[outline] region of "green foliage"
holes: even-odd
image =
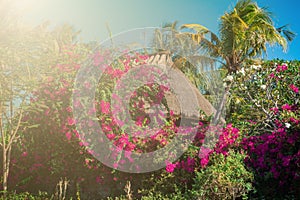
[[[86,57],[91,49],[88,44],[74,43],[75,32],[71,26],[62,26],[48,32],[46,23],[34,29],[7,25],[11,23],[0,18],[0,36],[4,42],[0,42],[0,107],[1,137],[12,130],[16,130],[17,118],[22,119],[21,114],[16,112],[20,107],[26,113],[21,127],[27,130],[26,134],[15,137],[19,140],[12,140],[13,136],[8,134],[3,141],[11,145],[11,141],[18,141],[18,148],[13,150],[11,171],[9,179],[11,186],[18,190],[34,192],[38,189],[49,189],[49,185],[54,185],[57,178],[65,175],[71,179],[70,196],[89,198],[97,196],[96,191],[115,200],[128,199],[128,195],[117,196],[122,189],[123,183],[129,178],[133,179],[133,198],[150,199],[229,199],[250,197],[249,192],[254,190],[253,183],[254,179],[253,174],[246,169],[244,161],[246,155],[231,149],[228,156],[212,153],[206,168],[201,167],[198,155],[199,146],[192,146],[179,160],[190,158],[195,159],[195,165],[190,172],[177,168],[171,174],[164,169],[146,174],[134,176],[112,170],[96,160],[85,149],[74,126],[70,104],[74,79],[79,65]],[[259,135],[263,131],[269,131],[276,119],[288,123],[289,117],[298,120],[299,113],[283,111],[276,115],[268,111],[273,107],[279,108],[285,104],[299,106],[299,93],[291,90],[291,85],[299,87],[299,61],[288,62],[288,69],[280,72],[276,78],[268,77],[277,70],[275,62],[283,63],[279,60],[263,63],[262,67],[248,66],[246,60],[265,53],[266,44],[278,44],[285,48],[287,41],[281,35],[281,31],[275,29],[268,12],[264,9],[260,9],[252,0],[241,0],[231,12],[227,13],[221,18],[220,31],[220,38],[201,25],[191,24],[182,25],[182,28],[193,29],[196,33],[185,33],[168,44],[167,36],[162,33],[157,34],[158,49],[163,47],[177,49],[176,55],[173,60],[175,67],[183,71],[190,80],[211,99],[220,92],[220,80],[219,73],[206,72],[216,68],[215,62],[220,62],[224,69],[221,73],[231,72],[235,75],[233,79],[227,77],[226,83],[232,83],[230,94],[228,121],[238,126],[244,137],[251,135]],[[116,80],[103,76],[96,93],[97,98],[108,103]],[[6,192],[4,199],[53,199],[53,197],[41,192],[37,196],[26,192],[17,194]],[[158,85],[140,87],[136,92],[146,100],[144,93],[150,95],[147,100],[153,104],[159,90]],[[268,181],[258,183],[257,187],[267,188],[271,182],[267,175],[262,177]],[[266,198],[273,189],[266,192],[256,188],[257,192],[263,193],[260,197]],[[140,113],[138,109],[131,109],[132,118],[137,118]],[[172,31],[172,37],[175,36],[176,23],[168,25]],[[145,149],[154,149],[148,142],[140,145]],[[139,97],[132,97],[130,102],[131,108]],[[170,121],[165,131],[172,133]],[[295,125],[288,131],[299,130],[299,125]],[[197,61],[197,65],[187,62],[191,58]],[[89,81],[82,84],[89,90]],[[190,44],[191,37],[197,44]],[[291,31],[288,40],[293,39]],[[205,56],[197,54],[206,52]],[[117,66],[122,63],[115,62]],[[297,195],[292,194],[291,198]]]
[[[239,124],[239,129],[244,129],[250,135],[255,135],[260,134],[265,131],[270,131],[274,126],[275,119],[279,120],[287,119],[291,117],[297,118],[294,112],[281,112],[279,116],[273,113],[270,109],[275,108],[279,108],[285,104],[294,105],[292,104],[299,105],[299,95],[292,91],[290,87],[291,85],[295,85],[299,87],[300,79],[299,75],[300,61],[293,61],[274,60],[270,61],[266,61],[260,65],[251,65],[247,68],[243,68],[237,72],[234,78],[234,82],[230,92],[228,114],[228,119],[235,124]],[[277,72],[277,67],[285,63],[288,65],[287,70]]]
[[[174,193],[175,189],[176,181],[176,175],[173,173],[168,173],[163,169],[164,170],[159,170],[159,171],[155,173],[151,173],[151,175],[143,182],[143,186],[142,189],[140,189],[139,193],[143,196],[150,194],[160,194],[162,195],[167,194]]]
[[[285,35],[284,31],[276,29],[269,13],[265,8],[260,8],[255,1],[249,0],[239,0],[232,10],[230,12],[226,12],[220,19],[219,32],[219,37],[203,26],[198,24],[184,24],[181,28],[187,29],[191,30],[190,37],[199,44],[203,50],[201,53],[205,56],[211,57],[214,61],[218,61],[227,69],[229,73],[235,73],[248,59],[252,59],[262,55],[266,52],[266,44],[273,45],[278,44],[285,50],[287,46],[287,41],[294,39],[294,34],[289,31],[286,31],[292,34]]]
[[[46,192],[43,192],[39,191],[38,194],[35,195],[28,192],[19,193],[11,192],[6,192],[6,197],[0,196],[0,200],[7,200],[5,199],[14,200],[52,200],[53,198],[54,197],[50,195]]]
[[[213,154],[211,160],[211,164],[207,168],[197,172],[193,182],[195,182],[191,191],[190,192],[194,197],[198,197],[198,199],[233,199],[239,197],[246,198],[246,194],[253,188],[251,183],[253,179],[253,175],[246,169],[243,162],[245,157],[243,154],[235,152],[231,150],[226,158],[225,158],[223,154]]]
[[[229,120],[237,126],[244,133],[242,146],[249,155],[245,161],[254,173],[255,177],[255,184],[256,192],[251,194],[251,198],[257,198],[284,199],[287,195],[291,196],[299,194],[299,158],[300,151],[299,148],[299,133],[300,127],[299,120],[299,88],[300,78],[299,73],[300,65],[300,61],[286,61],[278,60],[266,61],[260,65],[251,65],[247,68],[242,68],[236,75],[231,88]]]

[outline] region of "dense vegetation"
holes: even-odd
[[[219,110],[226,110],[226,124],[218,125],[219,116],[215,117],[202,115],[193,126],[178,126],[179,115],[174,114],[166,97],[171,88],[154,83],[159,78],[161,82],[162,77],[150,76],[149,82],[131,93],[129,97],[129,113],[134,123],[129,131],[126,118],[116,120],[115,114],[124,112],[120,106],[123,101],[114,91],[117,86],[125,90],[119,83],[127,72],[140,65],[142,70],[132,74],[132,79],[137,80],[152,73],[162,75],[158,68],[142,68],[149,58],[149,54],[126,52],[112,63],[105,63],[111,52],[99,50],[94,52],[95,45],[76,42],[76,34],[70,26],[63,26],[50,31],[44,25],[33,29],[16,26],[12,28],[5,26],[13,21],[0,21],[6,32],[0,32],[7,40],[0,43],[1,60],[0,77],[0,120],[3,199],[62,199],[66,198],[81,199],[273,199],[297,199],[300,195],[300,111],[299,92],[300,84],[300,61],[270,60],[260,60],[256,57],[266,52],[266,44],[278,44],[285,48],[289,40],[293,38],[293,33],[286,31],[284,36],[274,26],[267,13],[253,2],[248,0],[239,2],[234,10],[224,15],[221,19],[219,38],[202,25],[186,24],[181,27],[195,30],[176,35],[181,42],[184,35],[193,39],[193,45],[202,47],[196,51],[203,59],[198,62],[202,64],[208,61],[221,63],[222,82],[226,91],[219,104]],[[74,109],[83,109],[86,98],[73,98],[78,94],[74,88],[79,87],[88,94],[93,88],[93,80],[82,80],[80,86],[75,86],[78,71],[88,59],[93,67],[99,71],[104,64],[106,68],[97,84],[93,108],[88,110],[86,115],[96,117],[91,120],[82,120],[80,125],[88,127],[92,130],[96,127],[103,129],[103,135],[96,139],[109,144],[110,154],[103,157],[107,159],[106,165],[96,159],[94,149],[88,147],[94,144],[89,133],[82,133],[74,116]],[[164,155],[152,158],[151,162],[161,162],[165,163],[163,168],[145,173],[130,173],[121,170],[127,166],[132,166],[136,172],[142,171],[134,160],[135,153],[142,154],[165,148],[177,138],[188,138],[194,136],[192,143],[186,142],[187,148],[181,156],[174,161],[169,157]],[[199,70],[187,62],[188,58],[181,58],[180,62],[174,57],[175,66],[181,70],[209,97],[207,83],[194,81],[201,78]],[[159,111],[149,114],[149,107],[160,105]],[[216,139],[214,145],[203,145],[213,134],[212,140]],[[160,127],[153,126],[154,121]]]

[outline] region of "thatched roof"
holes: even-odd
[[[171,78],[170,80],[171,82],[170,84],[175,88],[178,93],[176,94],[170,92],[165,95],[169,109],[173,111],[175,115],[180,115],[185,117],[189,117],[193,118],[194,117],[199,116],[199,110],[201,110],[208,116],[209,116],[216,112],[215,108],[211,104],[200,92],[198,88],[193,84],[189,80],[182,71],[174,67],[174,64],[172,60],[169,55],[165,54],[157,54],[150,56],[146,63],[148,64],[160,66]]]

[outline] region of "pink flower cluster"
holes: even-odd
[[[238,129],[233,127],[232,124],[228,124],[225,128],[205,126],[201,123],[200,122],[199,130],[200,130],[197,134],[195,138],[195,144],[201,146],[200,149],[199,152],[197,160],[200,159],[197,162],[195,158],[188,157],[186,161],[179,161],[173,164],[172,163],[168,163],[166,167],[166,171],[169,172],[173,172],[175,168],[182,169],[183,169],[188,172],[194,172],[195,168],[200,165],[201,168],[205,168],[208,164],[209,163],[210,155],[215,152],[215,153],[222,154],[226,156],[228,155],[228,153],[229,149],[234,147],[237,145],[236,141],[239,136],[239,131]],[[216,135],[219,131],[220,136],[218,141],[213,149],[206,147],[202,146],[205,136],[205,132],[201,132],[203,131],[207,131],[209,130],[211,135],[213,130]]]
[[[281,64],[283,65],[278,65],[276,69],[277,72],[282,72],[287,70],[288,68],[289,67],[285,64]]]
[[[280,78],[278,77],[280,74],[281,73],[288,70],[288,66],[285,64],[281,64],[283,65],[277,65],[275,74],[274,72],[273,72],[269,74],[269,78],[276,79],[276,80],[280,80]]]
[[[248,138],[244,138],[242,142],[243,148],[247,151],[249,156],[252,156],[246,159],[246,163],[259,173],[263,175],[264,173],[269,172],[272,174],[275,179],[279,179],[283,181],[288,181],[292,179],[300,178],[297,168],[300,164],[300,150],[297,151],[296,145],[300,138],[300,134],[299,131],[292,132],[288,133],[283,126],[270,133],[266,133],[259,136],[252,136]]]
[[[299,93],[299,88],[297,87],[293,84],[292,84],[289,86],[291,90],[295,93]]]
[[[191,173],[195,171],[196,163],[195,158],[192,158],[188,156],[186,160],[176,161],[178,162],[172,163],[168,161],[166,161],[166,171],[170,173],[174,172],[175,169],[181,169],[187,172]]]
[[[229,147],[232,147],[237,139],[239,135],[239,131],[238,129],[233,127],[232,124],[228,124],[223,130],[222,134],[220,135],[219,140],[215,148],[215,152],[227,156],[228,154]]]
[[[280,180],[280,184],[286,184],[291,181],[300,178],[299,170],[300,162],[300,154],[299,145],[300,133],[298,125],[300,120],[293,117],[289,117],[288,119],[278,119],[274,120],[276,127],[271,133],[264,133],[260,135],[254,136],[247,138],[243,138],[241,144],[244,149],[249,154],[245,161],[247,165],[254,169],[258,174],[265,175],[266,173],[270,173],[274,179]],[[294,106],[294,108],[288,104],[284,104],[281,111],[276,107],[269,110],[276,110],[277,114],[283,111],[293,112],[297,113],[299,108]]]

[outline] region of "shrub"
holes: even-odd
[[[299,86],[300,80],[299,71],[300,61],[285,62],[280,60],[275,60],[266,62],[260,66],[253,66],[246,73],[238,72],[236,78],[231,94],[232,99],[231,104],[232,109],[231,120],[241,128],[244,134],[241,146],[246,151],[247,155],[245,161],[255,174],[255,186],[257,191],[255,195],[261,198],[283,198],[286,194],[291,193],[291,195],[299,194],[299,187],[300,145],[299,141],[300,135],[300,125]]]
[[[190,192],[193,197],[197,197],[199,199],[234,199],[238,197],[246,198],[247,193],[253,189],[252,185],[253,177],[252,173],[247,170],[244,165],[244,161],[245,155],[236,152],[231,149],[226,157],[222,154],[215,153],[211,154],[210,162],[207,168],[197,171],[194,180],[193,188]]]

